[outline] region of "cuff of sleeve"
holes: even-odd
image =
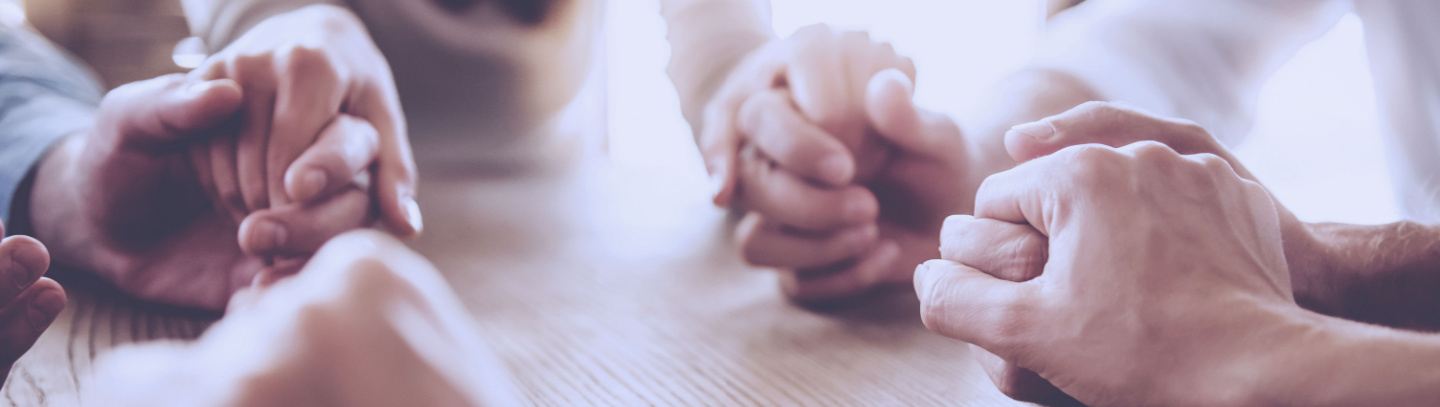
[[[0,148],[0,219],[5,223],[7,235],[24,234],[30,233],[28,214],[30,191],[34,175],[40,161],[51,148],[65,136],[83,132],[93,126],[95,106],[58,95],[27,97],[23,105],[5,107],[8,98],[0,98]]]

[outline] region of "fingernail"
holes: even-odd
[[[850,232],[848,236],[845,239],[850,247],[855,247],[866,246],[870,244],[872,240],[876,238],[878,234],[877,228],[873,227],[866,227],[866,228]]]
[[[287,237],[287,233],[284,227],[273,221],[265,220],[256,224],[251,234],[257,250],[264,251],[274,250],[284,246]]]
[[[15,259],[15,252],[8,256],[9,266],[4,270],[10,274],[16,287],[22,290],[30,284],[30,276],[32,272],[21,262],[17,262]]]
[[[327,182],[327,177],[324,171],[313,169],[309,169],[300,178],[299,192],[301,196],[295,198],[298,200],[306,201],[319,195],[325,187]]]
[[[47,290],[37,296],[32,300],[27,312],[27,318],[35,332],[43,332],[63,309],[65,305],[65,300],[60,294],[51,290]]]
[[[851,160],[843,156],[837,155],[825,159],[821,162],[820,169],[822,175],[827,180],[835,184],[843,184],[848,183],[851,173]]]
[[[188,99],[193,99],[198,98],[214,87],[214,81],[204,81],[197,83],[191,84],[185,87],[180,93],[181,97]]]
[[[844,210],[845,218],[851,220],[862,220],[870,216],[870,206],[867,200],[861,199],[848,199],[844,205]]]
[[[719,194],[724,185],[724,176],[720,174],[715,174],[710,176],[709,183],[709,192],[711,196],[715,196]]]
[[[421,212],[417,202],[413,198],[407,197],[402,197],[401,202],[406,220],[412,228],[416,234],[420,233],[423,228],[423,221]]]
[[[1047,121],[1043,121],[1032,122],[1018,125],[1011,128],[1009,132],[1014,132],[1040,141],[1044,141],[1050,139],[1055,135],[1055,128]]]

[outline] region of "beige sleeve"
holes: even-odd
[[[211,53],[221,50],[237,39],[251,28],[270,17],[314,4],[328,4],[344,6],[343,0],[182,0],[182,5],[193,36],[201,38]]]
[[[683,114],[695,130],[700,128],[704,105],[722,84],[730,71],[747,55],[775,37],[772,26],[768,0],[661,0],[661,13],[667,24],[667,38],[672,49],[667,71],[679,95]]]
[[[1330,0],[1285,0],[1263,1],[1239,0],[1090,0],[1053,18],[1047,37],[1034,63],[1036,67],[1064,72],[1076,76],[1108,100],[1130,102],[1156,114],[1193,120],[1210,130],[1218,138],[1232,146],[1247,134],[1251,126],[1259,89],[1280,65],[1291,58],[1300,47],[1324,34],[1349,10],[1348,3]]]

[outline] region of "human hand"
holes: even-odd
[[[344,8],[320,4],[268,18],[189,74],[193,80],[231,79],[240,85],[246,95],[237,138],[212,138],[206,154],[196,157],[209,169],[206,174],[223,207],[237,224],[244,221],[242,247],[251,255],[269,254],[284,245],[272,243],[271,226],[284,227],[288,221],[276,219],[263,211],[296,203],[308,206],[362,189],[351,185],[357,173],[373,167],[374,198],[382,220],[391,232],[406,238],[418,234],[423,225],[414,197],[416,175],[403,116],[388,65],[357,17]],[[317,149],[329,149],[330,153],[313,153]],[[347,218],[343,213],[329,216]],[[318,157],[342,157],[327,160]]]
[[[390,235],[371,230],[346,232],[326,243],[298,275],[271,284],[259,284],[236,294],[224,317],[195,341],[146,343],[118,348],[95,361],[95,385],[86,387],[82,403],[112,406],[273,406],[282,405],[358,406],[433,405],[498,406],[519,405],[504,366],[485,344],[481,329],[434,266]],[[147,368],[134,369],[139,362]]]
[[[207,192],[205,166],[197,164],[213,138],[233,136],[227,123],[240,109],[244,99],[240,87],[232,80],[192,81],[180,75],[171,75],[118,87],[103,100],[92,132],[68,136],[41,161],[30,197],[29,214],[36,237],[48,244],[57,262],[90,271],[130,294],[143,299],[173,305],[222,310],[233,291],[248,285],[261,270],[295,270],[304,259],[295,259],[267,265],[265,259],[245,254],[237,244],[238,226],[220,207],[220,199]],[[287,232],[283,251],[311,251],[339,232],[355,228],[369,210],[368,194],[344,193],[316,205],[278,207],[268,213],[272,218],[297,220]],[[358,134],[343,117],[329,131],[345,130],[346,135]],[[317,159],[324,162],[344,161],[344,156]],[[336,148],[320,148],[317,153],[336,152]],[[327,135],[317,146],[326,146]]]
[[[0,285],[0,366],[4,367],[0,374],[0,378],[7,377],[14,363],[31,348],[41,335],[66,306],[67,297],[59,284],[44,276],[50,264],[50,254],[40,242],[27,236],[9,236],[0,241],[0,263],[5,265],[0,270],[6,276],[0,277],[8,283]],[[0,236],[4,236],[4,228],[0,225]]]
[[[948,221],[942,239],[946,248],[968,248],[969,253],[1005,253],[1016,240],[963,232],[978,224],[1000,222],[1031,229],[1046,237],[1048,255],[1041,274],[1023,283],[1002,280],[965,265],[987,261],[964,255],[921,265],[915,279],[926,325],[937,332],[978,345],[1019,366],[1028,367],[1078,400],[1094,405],[1233,404],[1247,392],[1246,364],[1276,331],[1291,327],[1294,306],[1274,203],[1260,185],[1240,178],[1224,159],[1208,154],[1183,156],[1157,142],[1139,142],[1118,149],[1093,145],[1073,146],[988,178],[977,193],[975,218],[961,217]]]
[[[870,246],[828,244],[828,257],[809,255],[804,251],[781,252],[774,256],[809,256],[804,259],[820,266],[782,273],[781,283],[787,293],[797,300],[829,300],[862,293],[878,285],[911,281],[913,265],[936,256],[938,230],[943,220],[948,214],[969,212],[976,180],[971,180],[978,172],[968,166],[976,161],[966,156],[967,147],[958,126],[949,117],[917,107],[913,101],[913,82],[899,71],[885,70],[873,76],[867,86],[864,115],[873,127],[873,133],[889,157],[863,185],[880,204],[876,221],[830,232],[833,236],[859,233],[874,237]],[[767,212],[753,211],[742,225],[742,235],[750,251],[779,251],[788,249],[770,242],[788,238],[795,241],[808,237],[784,226],[744,228],[764,223]],[[744,179],[747,185],[768,167],[751,163]],[[835,208],[839,201],[814,199],[817,208],[805,208],[812,212]]]
[[[709,108],[699,141],[716,186],[716,204],[733,204],[749,212],[736,230],[741,253],[749,263],[780,268],[782,288],[788,296],[801,301],[831,300],[859,294],[879,284],[909,280],[910,267],[901,265],[934,257],[935,233],[943,216],[961,209],[967,200],[954,190],[916,187],[912,181],[924,177],[952,178],[965,150],[957,127],[945,117],[916,108],[910,100],[914,74],[913,64],[886,44],[872,42],[865,33],[835,31],[815,25],[759,50],[737,68]]]

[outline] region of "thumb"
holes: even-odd
[[[882,137],[904,150],[915,153],[931,153],[935,150],[960,141],[960,130],[953,120],[941,114],[919,108],[913,101],[914,83],[905,73],[896,69],[888,69],[876,73],[869,82],[866,93],[866,111],[872,126]]]
[[[1201,127],[1190,122],[1156,117],[1122,103],[1102,102],[1087,102],[1060,114],[1034,122],[1017,125],[1005,134],[1005,146],[1010,155],[1019,162],[1024,162],[1054,153],[1067,147],[1082,144],[1100,144],[1116,148],[1142,141],[1156,141],[1164,144],[1181,154],[1211,153],[1222,157],[1234,165],[1239,164],[1222,145]]]
[[[124,85],[110,92],[102,102],[98,116],[101,123],[109,123],[122,142],[167,142],[180,140],[192,135],[201,134],[222,124],[236,114],[242,104],[242,90],[235,81],[227,79],[208,81],[191,80],[180,74],[174,74]]]

